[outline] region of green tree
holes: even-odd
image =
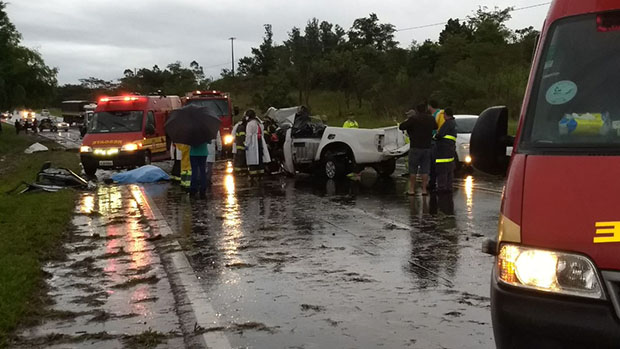
[[[0,84],[0,109],[11,109],[15,107],[27,105],[33,107],[43,106],[51,101],[57,82],[56,78],[57,70],[46,65],[40,54],[36,51],[25,47],[20,44],[21,36],[9,19],[5,9],[7,4],[0,0],[0,76],[3,80]]]

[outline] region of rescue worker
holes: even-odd
[[[181,163],[182,153],[177,147],[175,143],[171,143],[170,148],[170,154],[171,158],[173,161],[173,166],[171,172],[171,177],[172,181],[176,182],[180,182],[181,180]]]
[[[446,108],[444,115],[444,121],[435,136],[436,144],[436,161],[437,191],[440,193],[444,193],[451,192],[454,173],[456,146],[456,140],[457,134],[456,123],[453,115],[453,111],[449,108]]]
[[[189,191],[191,183],[191,175],[192,175],[190,159],[190,145],[181,144],[177,143],[176,146],[181,152],[181,170],[180,174],[181,180],[180,185],[184,190]]]
[[[248,170],[251,178],[260,177],[264,174],[264,170],[265,164],[271,162],[266,142],[264,138],[263,127],[257,118],[255,112],[251,109],[246,112],[248,119],[246,128],[245,147],[246,162],[248,166]]]
[[[349,112],[347,120],[344,123],[342,127],[345,128],[359,128],[359,124],[358,123],[355,119],[355,115],[351,112]]]
[[[19,120],[20,119],[16,119],[14,123],[14,125],[16,132],[17,136],[20,133],[22,125],[21,124]]]
[[[445,115],[444,110],[440,109],[437,100],[430,100],[428,103],[428,110],[435,119],[437,126],[437,130],[439,130],[445,121]],[[432,145],[431,156],[432,156],[431,161],[429,189],[433,191],[436,187],[436,161],[435,163],[436,155],[436,146],[434,141]],[[437,131],[433,131],[433,135],[435,135]]]
[[[237,123],[233,128],[232,132],[233,138],[232,150],[233,154],[233,166],[235,174],[243,174],[247,170],[245,148],[246,131],[247,121],[247,111],[242,120]]]
[[[207,185],[210,186],[212,185],[212,178],[213,174],[214,164],[216,160],[216,156],[219,151],[220,153],[222,149],[222,145],[220,131],[218,131],[215,139],[211,140],[208,144],[208,150],[206,170],[206,175]]]

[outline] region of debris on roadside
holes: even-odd
[[[31,154],[37,152],[42,152],[49,151],[49,148],[37,142],[33,144],[24,150],[24,153],[27,154]]]
[[[37,175],[37,180],[33,183],[28,183],[23,181],[17,186],[6,193],[10,194],[16,192],[20,194],[27,192],[43,191],[48,192],[55,192],[65,188],[88,189],[92,187],[91,184],[71,170],[64,168],[55,168],[51,166],[51,162],[45,162]]]

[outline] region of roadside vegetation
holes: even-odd
[[[55,143],[43,141],[34,135],[15,135],[14,127],[3,125],[3,132],[0,136],[0,209],[0,347],[6,346],[8,337],[24,317],[41,309],[44,291],[43,274],[41,267],[46,260],[62,257],[61,240],[68,230],[75,207],[76,192],[72,190],[63,190],[56,193],[31,193],[19,195],[6,193],[22,181],[33,182],[44,161],[51,161],[53,165],[79,170],[79,159],[76,153],[68,152]],[[25,148],[37,141],[55,150],[27,155],[23,153]]]

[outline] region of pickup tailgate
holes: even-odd
[[[384,155],[393,156],[399,156],[403,155],[409,151],[409,144],[405,142],[405,138],[403,132],[396,126],[384,128],[383,149]]]

